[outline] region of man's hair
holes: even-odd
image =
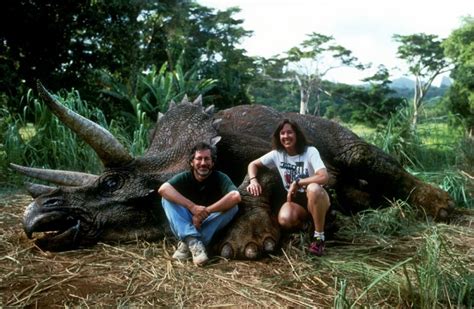
[[[210,150],[211,154],[211,158],[214,164],[216,163],[217,157],[217,152],[216,147],[204,142],[199,142],[193,147],[189,155],[189,163],[191,163],[194,158],[196,152],[199,151],[206,150]]]
[[[300,127],[295,121],[288,119],[283,119],[279,124],[275,130],[272,135],[272,148],[281,151],[286,151],[280,140],[280,132],[283,128],[285,124],[289,124],[295,132],[296,136],[296,143],[295,147],[298,154],[302,154],[305,150],[308,145],[307,139],[304,133]]]

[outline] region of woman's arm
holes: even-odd
[[[306,178],[302,178],[298,181],[298,185],[301,187],[305,187],[311,183],[316,183],[322,186],[323,185],[327,184],[329,177],[326,168],[322,168],[318,170],[311,176]]]
[[[255,196],[259,196],[262,192],[262,188],[257,179],[258,169],[262,167],[263,167],[263,165],[260,159],[257,159],[249,163],[248,168],[248,176],[249,174],[250,183],[247,187],[247,191],[251,193],[251,194]]]

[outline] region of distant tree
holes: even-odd
[[[328,110],[327,117],[340,117],[342,121],[361,123],[375,128],[378,124],[385,124],[392,116],[406,101],[402,98],[397,96],[394,91],[389,87],[390,83],[388,70],[384,66],[380,66],[378,70],[374,75],[363,80],[369,85],[360,86],[342,85],[334,85],[328,88],[332,95],[333,104]]]
[[[322,83],[323,79],[328,72],[334,69],[346,66],[361,69],[365,67],[353,56],[351,51],[335,43],[333,37],[313,32],[308,35],[308,39],[302,42],[300,46],[291,48],[286,54],[286,70],[291,73],[299,88],[300,94],[300,113],[305,114],[309,112],[309,101],[312,94],[316,94],[316,101],[314,114],[320,115],[320,105],[319,94],[326,92],[322,87]]]
[[[381,65],[373,76],[372,76],[362,80],[370,84],[367,90],[367,100],[362,104],[367,108],[364,112],[359,114],[358,121],[362,122],[369,125],[375,126],[382,123],[386,123],[396,112],[399,108],[405,104],[405,99],[396,95],[396,92],[390,88],[391,81],[390,80],[390,75],[387,68],[385,66]]]
[[[299,112],[299,107],[294,104],[299,100],[299,91],[293,82],[293,80],[285,69],[286,63],[284,59],[275,57],[267,58],[260,57],[255,60],[256,68],[256,74],[254,79],[249,86],[249,92],[252,102],[265,105],[271,106],[281,111]]]
[[[219,108],[249,103],[247,88],[254,76],[254,68],[253,59],[245,54],[245,50],[237,48],[242,39],[248,36],[253,32],[245,30],[242,26],[243,20],[233,17],[241,10],[235,6],[222,11],[202,6],[192,1],[184,1],[176,0],[175,4],[169,3],[166,10],[167,14],[151,12],[147,19],[148,31],[150,39],[150,48],[147,48],[148,65],[162,65],[155,62],[151,56],[155,53],[161,53],[166,52],[166,60],[170,66],[170,70],[174,72],[176,63],[179,58],[183,71],[198,69],[199,77],[218,80],[215,86],[208,95],[208,100]],[[164,46],[152,44],[155,42],[165,42]]]
[[[474,18],[470,16],[464,18],[461,27],[453,31],[443,44],[446,56],[452,60],[454,64],[454,68],[451,73],[451,77],[454,81],[453,86],[449,89],[447,98],[449,109],[459,115],[465,124],[469,134],[472,138],[474,131],[474,43]]]
[[[451,68],[449,61],[444,57],[444,50],[442,46],[442,40],[437,37],[439,36],[421,33],[409,35],[400,35],[396,34],[392,37],[400,44],[397,51],[398,58],[405,60],[408,65],[409,71],[413,75],[415,79],[413,103],[413,114],[411,122],[412,130],[416,130],[417,121],[419,112],[423,104],[425,96],[431,86],[434,79],[441,74],[448,72]]]

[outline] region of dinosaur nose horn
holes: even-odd
[[[16,171],[21,173],[29,177],[44,180],[58,185],[77,186],[85,185],[94,181],[98,178],[98,176],[90,174],[78,172],[67,171],[36,168],[27,167],[11,163],[10,162],[10,167]]]

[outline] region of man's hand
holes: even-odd
[[[204,206],[195,205],[191,210],[192,215],[193,213],[192,221],[194,226],[199,229],[200,228],[202,223],[209,215],[209,213],[206,207]]]

